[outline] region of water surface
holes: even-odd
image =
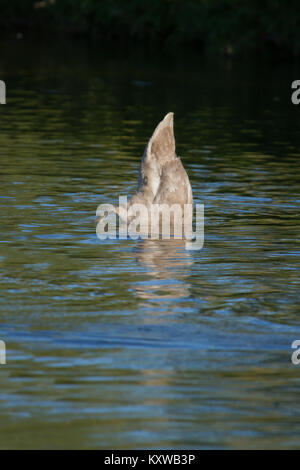
[[[299,315],[299,109],[290,102],[290,85],[297,71],[284,64],[239,63],[198,58],[150,58],[141,54],[109,52],[76,43],[53,46],[13,40],[5,42],[0,61],[0,78],[7,82],[7,104],[0,107],[0,153],[1,165],[0,210],[1,223],[0,270],[1,339],[7,343],[7,364],[0,366],[0,448],[191,448],[299,448],[300,422],[299,390],[300,366],[291,365],[291,342],[300,338]],[[205,204],[205,243],[202,251],[186,251],[180,241],[97,240],[94,219],[98,203],[116,203],[119,195],[130,195],[136,189],[138,165],[146,142],[157,123],[168,111],[174,111],[177,150],[191,179],[195,202]]]

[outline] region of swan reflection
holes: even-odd
[[[146,268],[150,278],[146,281],[137,283],[134,288],[140,299],[163,300],[172,300],[189,296],[190,283],[187,280],[190,274],[190,269],[193,263],[193,259],[190,252],[185,249],[185,240],[177,240],[172,238],[167,240],[154,240],[146,239],[140,241],[136,249],[136,259],[139,264]]]

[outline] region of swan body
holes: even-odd
[[[184,168],[180,158],[176,155],[173,122],[173,113],[169,112],[157,126],[145,148],[139,170],[137,191],[130,199],[125,206],[118,207],[114,205],[113,210],[122,220],[126,220],[129,223],[136,218],[136,210],[137,204],[147,208],[148,213],[139,214],[139,223],[143,226],[148,228],[151,224],[151,218],[150,209],[158,205],[165,205],[170,208],[175,205],[181,208],[183,217],[185,206],[189,206],[190,210],[185,216],[184,221],[191,226],[193,214],[193,199],[192,190],[188,176]],[[173,213],[173,218],[170,222],[171,226],[171,232],[174,231],[174,227],[182,226],[183,222],[182,217],[178,217]],[[161,232],[161,226],[159,225],[159,232]]]

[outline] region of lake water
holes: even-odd
[[[291,364],[292,342],[300,338],[299,309],[299,209],[300,108],[291,104],[291,82],[300,77],[299,68],[288,64],[217,59],[209,60],[199,56],[158,57],[139,51],[103,51],[101,45],[92,47],[80,43],[60,42],[56,46],[24,40],[7,40],[2,43],[0,78],[7,83],[7,105],[0,105],[0,148],[1,170],[0,201],[1,233],[0,258],[0,297],[1,319],[0,339],[6,342],[7,365],[0,365],[0,448],[148,448],[188,449],[205,448],[300,448],[300,366]],[[119,195],[131,195],[136,189],[139,162],[146,143],[158,121],[169,111],[174,111],[177,150],[190,177],[195,203],[205,204],[205,242],[202,251],[186,251],[179,241],[98,240],[95,231],[95,213],[99,203],[116,203]]]

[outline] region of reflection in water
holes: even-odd
[[[140,241],[136,249],[136,258],[139,264],[147,268],[148,273],[155,281],[140,282],[133,286],[138,296],[143,299],[162,300],[173,300],[188,296],[190,286],[186,279],[189,275],[191,266],[193,261],[189,251],[185,249],[185,240],[171,238],[168,240],[150,240],[148,239]]]

